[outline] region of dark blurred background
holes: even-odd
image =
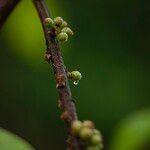
[[[64,57],[65,63],[69,70],[78,70],[82,73],[83,77],[80,83],[76,87],[70,82],[73,95],[76,100],[76,104],[79,117],[82,120],[90,119],[94,121],[97,128],[101,130],[104,138],[105,148],[108,148],[112,140],[111,140],[119,123],[125,118],[131,115],[132,113],[150,108],[150,77],[150,15],[149,2],[142,0],[91,0],[74,1],[64,0],[47,0],[47,4],[52,16],[52,17],[61,16],[68,22],[75,33],[75,36],[69,39],[69,42],[62,45],[62,52]],[[37,150],[61,150],[65,149],[65,141],[67,136],[65,128],[64,122],[60,120],[60,112],[57,106],[58,97],[55,85],[54,77],[51,66],[44,62],[43,58],[46,47],[42,30],[38,16],[31,0],[22,0],[3,27],[0,33],[0,122],[0,126],[13,132],[29,141]],[[139,149],[142,150],[150,150],[148,149]]]

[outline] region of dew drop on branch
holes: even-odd
[[[74,85],[78,85],[79,81],[74,81],[73,83]]]

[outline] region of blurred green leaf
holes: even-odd
[[[128,118],[122,122],[121,123],[117,129],[116,133],[112,139],[112,144],[110,149],[113,150],[148,150],[147,145],[149,148],[150,144],[150,110],[146,110],[144,111],[143,111],[136,113]]]
[[[33,149],[30,145],[29,143],[28,143],[24,140],[17,136],[13,134],[8,131],[7,131],[4,129],[0,128],[0,149],[3,150],[33,150]]]

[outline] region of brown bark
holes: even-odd
[[[13,10],[20,1],[21,0],[0,0],[0,29],[4,23]]]
[[[62,119],[66,122],[69,136],[68,145],[68,150],[80,150],[80,146],[79,141],[76,137],[72,136],[71,133],[70,129],[72,121],[76,120],[77,118],[76,110],[75,106],[70,89],[66,72],[66,67],[65,67],[59,46],[59,45],[55,37],[55,36],[49,34],[50,30],[52,33],[52,29],[48,29],[45,25],[44,23],[45,19],[46,18],[50,17],[44,0],[33,0],[35,6],[39,15],[42,25],[45,37],[47,48],[47,50],[45,56],[46,60],[50,63],[51,60],[52,64],[56,81],[56,86],[58,91],[60,102],[60,107],[63,112],[61,116]]]

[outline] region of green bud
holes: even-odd
[[[103,144],[99,144],[99,148],[102,149],[104,148],[104,145]]]
[[[101,132],[99,130],[95,129],[93,129],[93,134],[97,134],[101,136]]]
[[[63,21],[61,27],[62,28],[69,26],[67,25],[69,24],[65,21]]]
[[[72,122],[71,127],[71,131],[73,135],[78,135],[80,130],[82,127],[82,122],[78,120],[76,120]]]
[[[62,42],[66,42],[68,39],[68,35],[66,33],[62,32],[58,34],[57,37],[58,41]]]
[[[86,140],[90,139],[90,136],[91,138],[93,131],[92,133],[92,129],[85,127],[81,128],[81,129],[79,133],[79,135],[82,140]]]
[[[63,22],[63,21],[62,17],[56,17],[55,19],[54,17],[54,22],[56,26],[61,26]]]
[[[77,81],[81,80],[82,76],[80,72],[78,71],[72,71],[70,75],[70,78],[75,81]]]
[[[64,27],[62,30],[62,32],[64,32],[68,34],[70,36],[72,36],[74,34],[72,30],[68,27]]]
[[[100,135],[96,134],[95,134],[93,135],[92,135],[90,140],[91,142],[91,144],[96,145],[100,144],[102,141],[102,139]]]
[[[94,123],[93,122],[89,120],[85,120],[83,123],[83,126],[86,127],[90,128],[94,128]]]
[[[100,150],[104,148],[103,144],[101,142],[98,146]]]
[[[50,18],[45,18],[45,21],[44,19],[46,27],[52,27],[54,25],[54,21]]]
[[[102,149],[98,146],[89,146],[85,149],[88,150],[100,150]]]

